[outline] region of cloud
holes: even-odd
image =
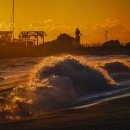
[[[118,19],[107,18],[103,23],[99,24],[91,25],[93,24],[82,25],[78,25],[83,35],[82,40],[82,42],[86,43],[87,42],[104,42],[105,39],[104,34],[104,33],[107,29],[109,33],[109,39],[119,39],[123,40],[127,37],[124,36],[126,31],[126,25],[122,24],[120,20]],[[60,23],[52,19],[48,19],[43,21],[32,23],[30,28],[38,30],[40,29],[45,31],[49,34],[47,39],[55,39],[57,35],[61,34],[59,33],[64,33],[64,32],[69,34],[73,36],[74,36],[75,28],[78,26],[74,25],[73,26],[62,24],[64,23]],[[128,29],[127,32],[129,31]],[[128,37],[127,38],[128,40]]]
[[[48,20],[44,20],[44,23],[48,24],[46,23],[51,23],[55,20],[51,19],[46,19]]]
[[[46,41],[55,39],[60,33],[66,33],[72,36],[75,36],[75,30],[78,26],[83,36],[81,39],[83,43],[89,43],[100,42],[104,42],[105,39],[104,34],[104,33],[107,29],[109,33],[109,39],[118,39],[124,41],[129,41],[130,27],[129,25],[125,25],[118,19],[107,18],[104,22],[97,24],[92,24],[76,25],[67,25],[63,23],[61,23],[53,19],[47,19],[43,21],[38,21],[31,23],[27,25],[17,26],[15,26],[15,30],[16,36],[18,35],[20,31],[26,31],[41,30],[45,31],[48,35],[45,40],[47,40]],[[9,30],[11,27],[11,25],[5,22],[0,22],[0,30]]]
[[[6,21],[1,21],[0,24],[0,30],[2,30],[6,31],[11,29],[11,24],[4,22]]]
[[[125,28],[125,24],[124,26],[118,19],[111,19],[110,18],[106,19],[106,21],[104,23],[100,24],[93,25],[93,30],[107,30],[116,31],[120,31],[124,29]]]
[[[28,27],[23,27],[23,30],[31,30],[29,31],[36,30],[44,30],[48,35],[46,38],[46,40],[50,40],[51,38],[51,40],[56,39],[57,36],[61,33],[67,33],[71,35],[75,34],[74,33],[75,28],[74,26],[66,25],[62,23],[55,21],[57,20],[49,19],[45,19],[47,20],[30,23],[29,25],[26,26]]]
[[[129,35],[125,33],[128,33],[130,31],[130,27],[129,26],[124,24],[118,19],[113,19],[109,18],[107,19],[102,23],[98,24],[97,24],[90,26],[93,27],[89,30],[91,30],[90,33],[91,34],[93,35],[93,39],[97,39],[95,40],[98,41],[104,42],[105,39],[104,34],[106,30],[109,32],[109,39],[118,39],[124,42],[128,41],[130,40],[127,35]]]

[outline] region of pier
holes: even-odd
[[[33,40],[36,41],[38,47],[39,43],[39,36],[42,40],[43,45],[44,43],[44,37],[48,35],[43,31],[22,31],[18,36],[20,40],[25,40],[26,44],[29,40]],[[33,39],[30,38],[34,37],[33,38]]]

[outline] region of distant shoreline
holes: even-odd
[[[46,46],[40,47],[42,46],[34,47],[23,47],[19,46],[21,47],[15,46],[17,47],[13,46],[12,47],[10,46],[0,46],[0,58],[15,58],[30,57],[30,58],[33,57],[43,57],[59,55],[67,54],[78,55],[92,55],[97,56],[114,55],[130,55],[130,50],[128,49],[110,49],[94,48],[89,48],[85,50],[77,48],[70,48],[64,49],[64,47],[62,48],[47,48]]]

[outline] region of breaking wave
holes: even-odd
[[[125,80],[130,79],[130,64],[126,61],[114,61],[112,62],[107,63],[104,65],[104,69],[108,71],[108,73],[112,76],[115,81],[119,82]]]
[[[122,63],[117,61],[109,63],[105,63],[107,64],[103,67],[110,73],[114,73],[125,72],[130,72],[130,66],[127,64]]]
[[[0,110],[1,119],[20,119],[26,117],[34,116],[39,115],[44,112],[47,111],[51,111],[58,110],[65,107],[69,106],[78,98],[85,95],[108,90],[112,88],[111,86],[116,83],[115,82],[109,74],[101,67],[97,66],[94,62],[90,64],[90,63],[86,61],[86,59],[78,57],[71,56],[67,56],[65,57],[50,57],[46,58],[40,63],[35,67],[31,75],[30,80],[26,83],[22,83],[12,91],[8,98],[4,99],[1,104],[1,112]],[[109,67],[109,65],[106,66]]]

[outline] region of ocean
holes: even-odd
[[[60,56],[52,56],[44,58],[41,57],[37,58],[26,58],[4,59],[0,59],[0,120],[18,120],[31,117],[31,118],[39,116],[45,112],[61,110],[68,109],[76,109],[84,107],[100,101],[100,99],[105,100],[113,97],[123,96],[130,93],[129,85],[130,83],[130,57],[123,55],[115,56],[117,55],[105,56],[94,56],[88,55],[84,56],[66,55]]]

